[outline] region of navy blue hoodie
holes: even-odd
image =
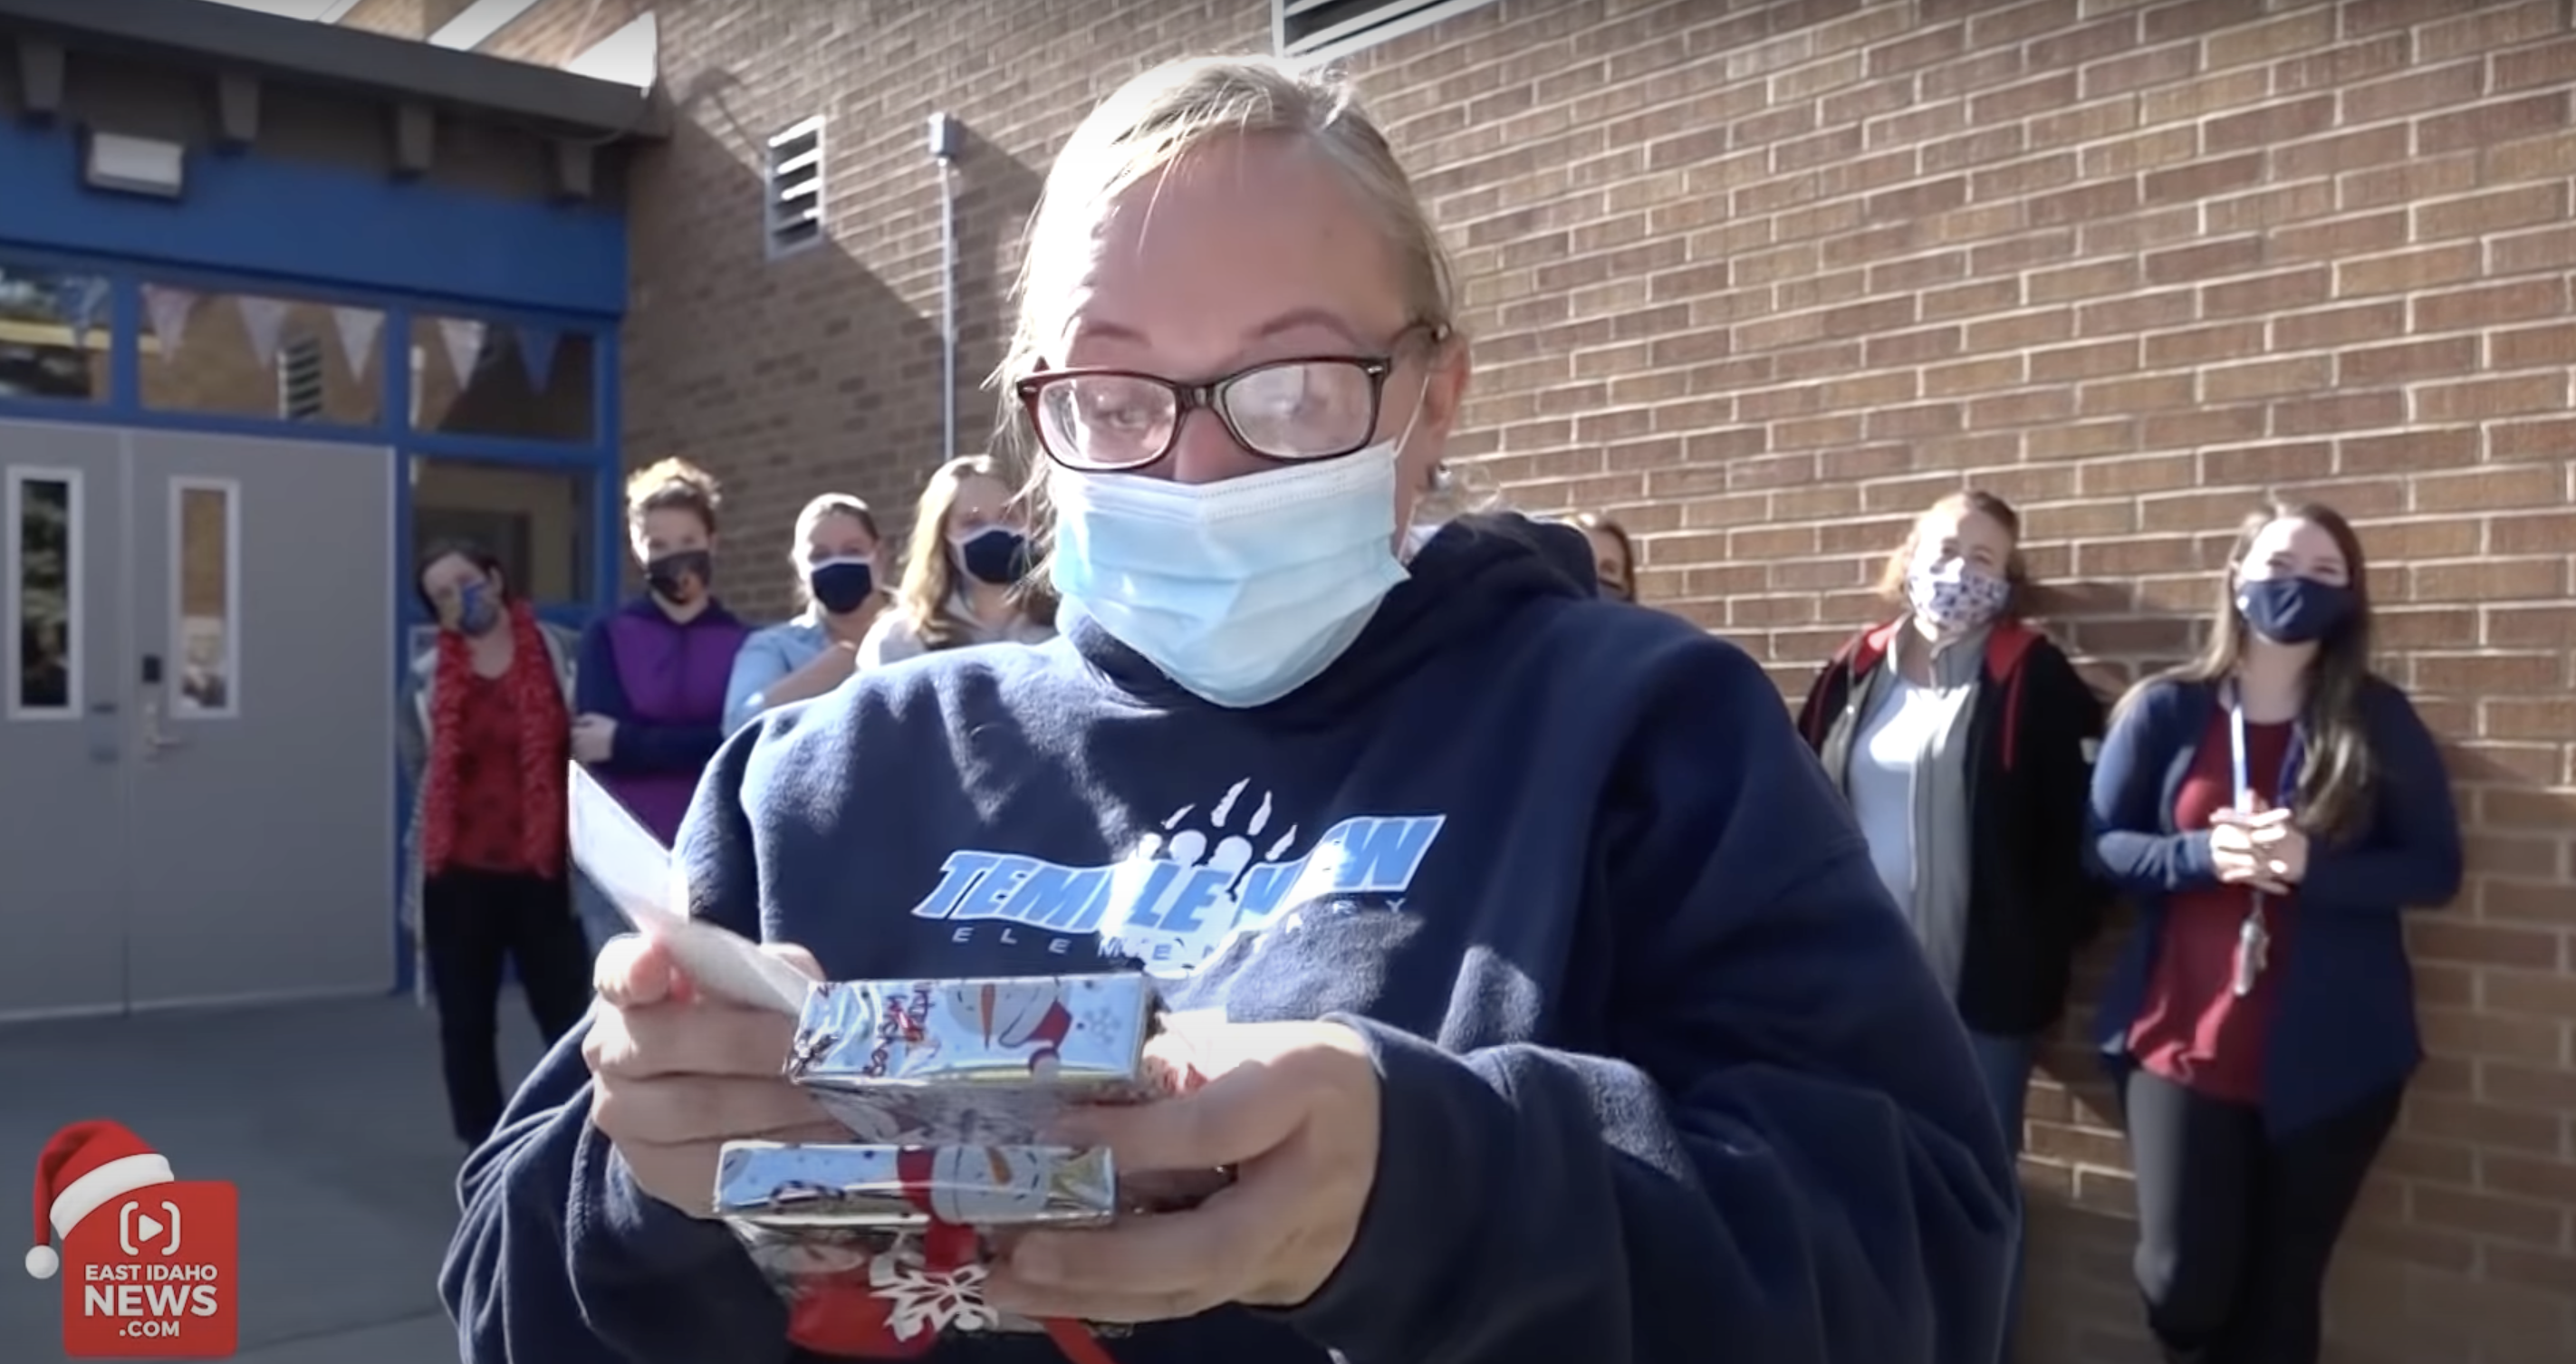
[[[720,751],[690,812],[681,847],[703,918],[809,948],[834,977],[1094,971],[1124,952],[1170,968],[1216,951],[1171,990],[1179,1007],[1223,1006],[1238,1021],[1333,1017],[1366,1036],[1383,1077],[1382,1148],[1371,1202],[1345,1264],[1313,1301],[1289,1312],[1224,1309],[1108,1342],[1120,1364],[1415,1364],[1642,1364],[1726,1356],[1772,1364],[1991,1364],[2001,1336],[2014,1173],[1956,1020],[1881,886],[1862,842],[1763,672],[1739,651],[1670,616],[1594,598],[1580,535],[1513,520],[1453,524],[1429,542],[1353,648],[1317,680],[1272,706],[1231,712],[1195,700],[1077,614],[1057,642],[952,652],[863,676],[824,698],[772,712]],[[556,1048],[463,1176],[464,1220],[442,1279],[468,1364],[768,1364],[791,1359],[783,1307],[726,1230],[642,1197],[592,1128],[577,1035]],[[1058,1358],[1041,1337],[951,1337],[933,1360],[1032,1364]]]

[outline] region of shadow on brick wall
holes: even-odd
[[[735,609],[753,618],[777,618],[793,608],[788,539],[800,505],[824,490],[856,493],[878,509],[890,533],[900,533],[926,474],[937,465],[942,438],[941,350],[936,286],[918,303],[889,288],[839,237],[773,258],[763,231],[765,128],[753,119],[752,97],[729,72],[708,72],[679,95],[671,140],[639,159],[631,240],[635,286],[625,350],[625,446],[630,467],[673,452],[698,460],[725,482],[724,596]],[[959,402],[961,444],[978,445],[991,408],[979,398]],[[961,389],[981,377],[961,356]],[[936,178],[925,170],[921,194],[936,195]]]
[[[2124,904],[2107,915],[2099,935],[2076,962],[2066,1017],[2041,1056],[2028,1109],[2030,1162],[2023,1169],[2029,1204],[2028,1287],[2017,1355],[2022,1364],[2076,1360],[2150,1363],[2158,1357],[2145,1334],[2130,1265],[2136,1234],[2132,1188],[2113,1086],[2093,1038],[2099,998],[2111,965],[2135,931],[2134,916]],[[2136,681],[2186,660],[2196,639],[2196,613],[2140,608],[2133,583],[2060,579],[2042,586],[2032,608],[2105,703],[2113,707]]]
[[[958,313],[961,452],[979,449],[978,435],[990,435],[984,421],[1011,401],[1008,394],[983,388],[1002,361],[1015,320],[1010,301],[1028,220],[1038,201],[1044,177],[969,126],[963,130],[963,147],[958,163]]]

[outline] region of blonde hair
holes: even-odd
[[[710,537],[716,532],[721,495],[719,483],[703,469],[680,457],[666,457],[632,474],[625,484],[626,508],[630,531],[640,531],[643,520],[652,512],[666,510],[686,510],[697,517]]]
[[[827,492],[811,499],[799,512],[792,531],[790,558],[798,570],[793,577],[800,603],[811,605],[811,588],[805,568],[807,547],[820,524],[828,516],[845,516],[857,522],[871,541],[881,545],[883,537],[876,517],[863,499],[851,494]]]
[[[1269,56],[1239,55],[1184,59],[1159,65],[1128,81],[1085,116],[1053,163],[1028,226],[1016,287],[1017,319],[1005,357],[993,377],[1001,402],[999,422],[1010,449],[1038,456],[1037,439],[1013,393],[1015,384],[1035,373],[1065,331],[1065,305],[1089,262],[1088,245],[1126,191],[1162,173],[1199,148],[1226,138],[1289,138],[1319,156],[1379,228],[1395,262],[1410,324],[1427,330],[1440,346],[1457,343],[1459,298],[1454,266],[1407,172],[1347,78],[1336,70],[1306,70]],[[1466,481],[1444,468],[1437,473],[1417,516],[1437,520],[1467,509]],[[1030,458],[1031,476],[1022,494],[1041,537],[1050,523],[1043,497],[1043,459]]]
[[[906,627],[927,649],[941,649],[963,642],[949,607],[960,589],[946,527],[964,483],[973,477],[992,480],[1007,490],[1012,486],[1001,461],[987,455],[954,458],[930,474],[917,501],[900,579],[894,595],[894,609]],[[1054,600],[1028,580],[1012,588],[1012,605],[1023,617],[1041,624],[1053,623]]]

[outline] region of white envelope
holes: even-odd
[[[697,985],[735,1004],[799,1016],[814,982],[794,966],[763,951],[742,936],[689,916],[686,888],[669,850],[578,762],[569,765],[569,841],[572,860],[640,935],[662,944]]]

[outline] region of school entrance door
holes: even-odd
[[[393,858],[393,454],[383,449],[255,437],[0,421],[0,655],[0,1019],[389,990],[394,967],[388,924]]]

